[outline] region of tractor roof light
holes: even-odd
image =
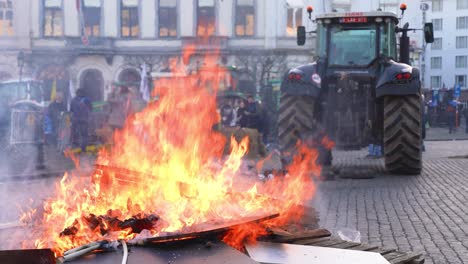
[[[401,5],[400,3],[400,10],[404,12],[407,8],[407,4],[406,3],[402,3]]]
[[[400,9],[402,13],[402,15],[403,17],[405,10],[406,12],[407,6],[405,3],[403,3],[401,4],[400,5]]]
[[[375,17],[375,22],[380,23],[384,20],[382,19],[384,18],[378,17],[376,19]]]
[[[307,5],[307,10],[309,17],[310,20],[311,18],[311,17],[313,10],[313,6],[309,5],[308,7]]]
[[[325,19],[324,22],[326,24],[330,24],[331,23],[331,19]]]

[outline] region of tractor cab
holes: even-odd
[[[329,67],[367,67],[372,64],[375,60],[381,56],[396,59],[396,36],[395,32],[397,27],[398,19],[395,14],[388,12],[356,12],[352,13],[335,13],[317,16],[317,41],[316,45],[317,49],[317,57],[327,63]]]

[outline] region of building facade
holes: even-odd
[[[434,23],[434,43],[427,46],[425,59],[428,69],[425,76],[428,81],[425,87],[432,89],[453,89],[456,85],[460,85],[462,89],[467,89],[468,61],[468,0],[433,0],[431,1],[424,1],[429,7],[427,14],[428,22]]]
[[[22,50],[26,56],[22,76],[43,80],[47,93],[54,84],[60,90],[66,90],[70,84],[76,89],[82,87],[93,100],[105,100],[114,83],[138,83],[140,79],[140,69],[143,63],[147,65],[149,74],[167,70],[169,58],[181,56],[184,47],[191,45],[197,48],[187,64],[187,69],[197,68],[201,56],[215,49],[220,55],[219,65],[230,66],[241,64],[243,57],[260,57],[270,55],[274,58],[283,58],[283,62],[271,60],[267,62],[285,66],[285,61],[291,65],[302,63],[311,60],[314,45],[310,42],[304,47],[296,46],[295,31],[296,26],[306,24],[308,20],[305,6],[313,1],[281,0],[83,0],[79,1],[61,0],[0,0],[0,80],[18,78],[17,54]],[[279,68],[267,74],[270,79],[278,78],[280,72]],[[258,86],[266,80],[255,80]]]

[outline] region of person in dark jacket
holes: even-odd
[[[239,104],[239,108],[237,110],[237,125],[243,128],[246,127],[247,127],[246,107],[244,100],[241,100]]]
[[[468,135],[468,107],[465,107],[462,112],[463,112],[463,113],[465,120],[465,131]]]
[[[67,107],[63,100],[63,96],[62,93],[57,93],[54,101],[49,104],[48,109],[48,116],[49,116],[52,128],[51,134],[50,143],[57,144],[58,140],[58,133],[59,125],[62,113],[67,111]]]
[[[245,125],[249,128],[258,129],[258,109],[257,104],[254,99],[252,95],[248,96],[247,100],[246,113],[245,111],[247,121],[247,125]]]
[[[86,147],[88,143],[88,132],[89,120],[92,109],[91,101],[84,95],[84,91],[81,89],[76,90],[76,97],[73,98],[71,102],[72,122],[72,141],[76,146],[80,146],[82,151],[86,151]]]

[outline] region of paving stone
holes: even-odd
[[[362,241],[387,247],[395,246],[402,251],[414,251],[424,253],[427,263],[468,263],[468,159],[453,159],[449,157],[468,153],[468,141],[439,141],[435,142],[426,142],[427,152],[423,154],[424,167],[420,176],[407,176],[389,175],[384,172],[384,159],[365,159],[366,151],[352,151],[346,152],[334,151],[334,167],[340,168],[340,175],[347,175],[357,167],[361,171],[371,170],[373,179],[355,180],[339,178],[332,182],[320,182],[316,193],[319,198],[313,201],[319,213],[321,221],[320,226],[334,230],[339,226],[353,229],[361,232]],[[332,216],[334,217],[322,217],[322,215]]]

